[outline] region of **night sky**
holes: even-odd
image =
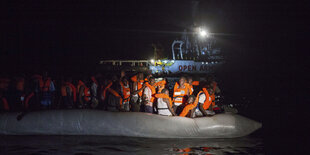
[[[305,2],[281,1],[274,2],[258,1],[220,1],[212,0],[200,1],[198,6],[194,10],[191,4],[195,1],[118,1],[29,1],[6,1],[1,4],[1,40],[0,53],[3,70],[23,70],[23,68],[38,68],[55,66],[59,67],[68,66],[74,67],[97,63],[101,59],[147,59],[152,58],[153,50],[151,44],[155,43],[163,46],[165,54],[170,58],[171,52],[171,44],[174,39],[180,38],[180,32],[190,27],[194,20],[199,25],[205,25],[211,32],[216,34],[217,39],[227,56],[227,61],[241,65],[254,66],[263,66],[262,69],[272,66],[277,70],[281,70],[287,67],[287,63],[295,62],[300,63],[299,58],[303,59],[293,52],[297,47],[297,39],[303,39],[305,33],[302,29],[307,11]],[[192,12],[196,10],[196,15],[193,19]]]

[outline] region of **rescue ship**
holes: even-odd
[[[210,33],[202,27],[196,27],[191,33],[184,31],[181,39],[177,40],[173,40],[171,47],[171,52],[172,58],[168,59],[157,59],[156,53],[157,53],[156,48],[154,48],[154,58],[149,60],[101,60],[99,63],[103,69],[112,70],[120,70],[120,69],[128,71],[151,71],[152,74],[161,74],[170,75],[182,73],[191,74],[207,73],[210,74],[215,72],[217,68],[225,63],[225,61],[223,53],[219,47],[217,47],[216,40],[213,34]]]

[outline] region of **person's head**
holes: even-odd
[[[144,76],[143,73],[140,72],[140,74],[139,72],[137,76],[138,80],[144,80]]]
[[[212,87],[208,87],[210,88],[207,88],[207,90],[209,94],[213,94],[213,90]]]
[[[121,70],[120,75],[121,78],[123,78],[126,74],[125,70]]]
[[[123,84],[126,85],[128,84],[128,81],[126,76],[125,75],[122,79]]]
[[[187,80],[187,82],[191,85],[193,81],[192,77],[188,77]]]
[[[113,82],[117,81],[118,79],[119,78],[115,75],[113,75],[111,79]]]
[[[190,95],[188,98],[187,102],[189,103],[187,104],[191,104],[194,103],[195,99],[195,96],[194,95]]]
[[[169,95],[169,90],[165,88],[165,89],[162,90],[161,93]]]
[[[181,77],[179,80],[179,85],[182,86],[185,84],[186,80],[186,78],[185,77]]]
[[[150,85],[152,85],[152,87],[155,83],[155,78],[154,77],[150,77],[149,80]]]

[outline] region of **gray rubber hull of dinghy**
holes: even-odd
[[[263,125],[260,123],[237,114],[220,114],[210,117],[191,118],[162,116],[154,114],[130,112],[111,112],[96,110],[51,110],[49,111],[28,112],[19,122],[16,118],[19,113],[6,113],[0,114],[0,134],[3,135],[92,135],[115,136],[143,137],[154,138],[232,138],[246,136],[258,129]]]

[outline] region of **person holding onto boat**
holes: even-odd
[[[156,89],[154,85],[155,85],[155,78],[153,77],[148,78],[149,82],[146,82],[145,85],[146,87],[144,88],[143,95],[143,102],[145,106],[144,107],[144,111],[148,113],[153,113],[153,104],[155,100]]]
[[[212,109],[212,105],[211,107],[212,102],[210,94],[212,94],[213,93],[211,88],[205,89],[207,88],[203,88],[203,90],[199,92],[194,102],[188,102],[189,104],[185,106],[185,107],[179,116],[183,117],[190,116],[191,118],[195,117],[208,116],[212,116],[215,114]]]
[[[138,73],[138,74],[132,77],[131,79],[133,83],[132,85],[132,89],[131,94],[132,94],[130,102],[131,106],[131,111],[135,112],[139,112],[140,110],[140,106],[142,102],[142,97],[143,91],[145,88],[144,81],[144,77],[143,73]]]
[[[175,83],[174,89],[173,98],[176,114],[180,114],[181,113],[183,108],[184,108],[186,99],[189,95],[190,94],[189,89],[188,85],[187,87],[186,84],[186,79],[185,77],[181,77],[178,82]]]
[[[189,93],[191,96],[194,92],[194,87],[192,86],[198,86],[199,85],[199,81],[193,81],[192,77],[187,77],[187,84],[189,85],[187,85],[189,88]]]
[[[42,81],[43,86],[41,88],[41,103],[40,101],[42,108],[46,109],[46,108],[50,109],[52,106],[53,101],[54,97],[54,92],[56,91],[54,83],[51,78],[47,76],[47,72],[46,72],[43,77],[43,83]]]
[[[206,116],[211,116],[215,114],[212,108],[212,99],[210,94],[213,94],[213,89],[211,88],[204,88],[202,89],[203,93],[201,94],[199,94],[198,103],[197,107],[195,111],[195,117]]]
[[[171,98],[169,96],[169,90],[167,89],[163,89],[161,92],[161,93],[155,95],[155,96],[157,99],[157,107],[158,113],[159,115],[170,116],[176,116],[176,115],[172,107],[173,105]]]
[[[121,81],[120,81],[122,96],[122,105],[121,109],[127,112],[131,111],[130,110],[129,102],[130,100],[130,90],[129,83],[126,76],[123,76]]]
[[[91,98],[90,90],[84,82],[86,82],[86,80],[79,80],[78,83],[77,88],[78,98],[78,102],[77,107],[80,108],[86,108],[88,105]]]

